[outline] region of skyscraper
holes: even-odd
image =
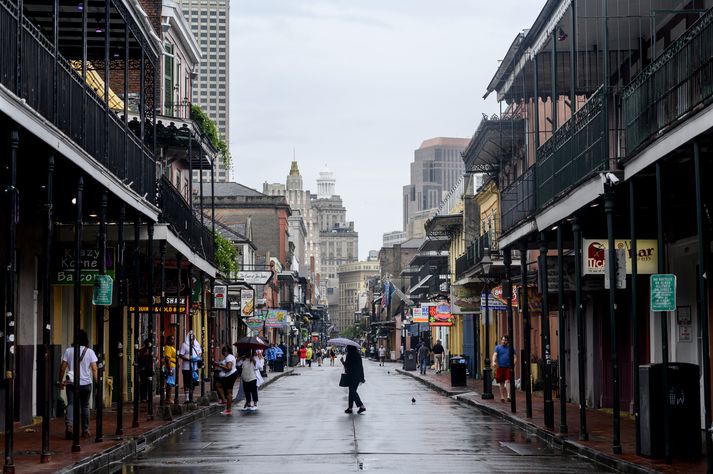
[[[229,0],[180,0],[183,11],[199,44],[203,56],[197,76],[194,81],[193,103],[199,105],[203,110],[216,124],[221,138],[229,145],[229,116],[228,112],[229,96]],[[221,159],[216,160],[215,182],[229,182],[229,173]],[[210,171],[204,171],[204,180],[210,180]],[[194,179],[197,179],[197,171],[194,171]]]
[[[452,187],[456,185],[465,171],[465,167],[461,154],[469,143],[471,139],[438,137],[424,141],[414,153],[414,161],[410,166],[410,184],[403,187],[403,229],[406,233],[407,239],[420,237],[424,235],[423,223],[438,207],[441,201]]]

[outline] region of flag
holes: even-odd
[[[392,296],[396,292],[396,288],[390,281],[384,282],[384,291],[382,297],[381,307],[382,309],[386,307],[391,305]]]

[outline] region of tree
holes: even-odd
[[[239,269],[237,261],[238,253],[233,243],[216,232],[214,235],[215,249],[215,262],[220,272],[225,275],[230,275],[238,271]]]

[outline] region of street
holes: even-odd
[[[125,473],[138,472],[198,472],[349,472],[360,471],[405,472],[548,472],[602,472],[599,467],[583,459],[551,449],[543,442],[508,423],[457,402],[426,388],[413,379],[394,373],[399,364],[391,364],[381,367],[375,362],[365,361],[365,383],[358,389],[368,411],[361,415],[343,413],[347,403],[347,389],[338,387],[341,365],[338,360],[334,367],[297,368],[292,376],[282,378],[260,393],[259,411],[253,413],[235,410],[231,417],[215,415],[192,424],[113,471]]]

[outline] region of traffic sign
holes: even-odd
[[[676,311],[676,275],[670,274],[653,274],[650,276],[651,296],[651,306],[650,310],[655,312]]]

